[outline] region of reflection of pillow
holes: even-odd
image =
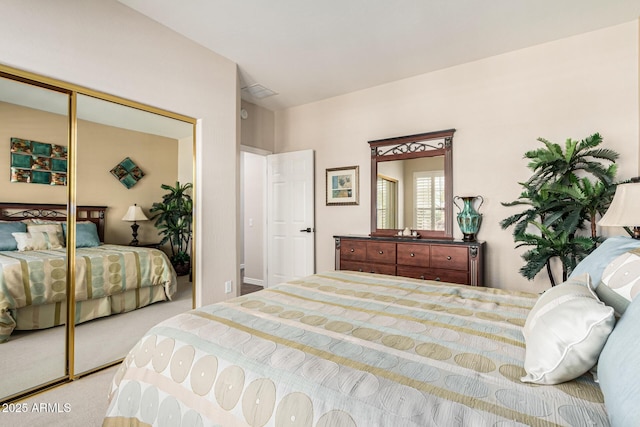
[[[0,221],[0,251],[13,251],[17,250],[17,243],[15,239],[12,235],[12,233],[17,232],[26,232],[26,224],[22,222],[16,221]]]
[[[50,247],[46,249],[55,249],[64,247],[64,240],[62,232],[62,227],[60,223],[55,224],[53,223],[38,224],[32,223],[27,223],[27,232],[31,233],[36,232],[48,233],[50,238]]]
[[[640,240],[624,236],[616,236],[608,238],[578,264],[572,272],[569,278],[577,277],[585,273],[589,274],[595,286],[599,284],[601,279],[602,273],[608,264],[620,255],[634,248],[640,248]]]
[[[97,232],[97,228],[96,224],[90,221],[76,222],[76,247],[94,247],[100,245],[100,240]],[[63,231],[66,235],[67,228],[66,223],[62,225]]]
[[[609,337],[598,362],[598,369],[599,383],[603,393],[608,415],[612,426],[640,426],[640,364],[640,341],[638,331],[640,323],[640,298],[635,298],[617,324],[614,330]]]
[[[46,250],[59,248],[62,246],[53,246],[51,241],[57,240],[56,233],[46,232],[34,231],[32,232],[18,232],[12,233],[17,243],[18,252],[19,251]]]
[[[613,308],[618,315],[622,315],[629,304],[640,292],[640,249],[635,249],[627,252],[614,259],[604,270],[601,282],[596,291],[601,300]]]
[[[614,310],[601,303],[591,289],[589,276],[585,274],[554,287],[542,294],[527,317],[523,331],[526,347],[524,367],[527,374],[521,381],[542,384],[556,384],[573,379],[588,371],[596,364],[599,354],[615,324]]]

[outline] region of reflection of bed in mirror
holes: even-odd
[[[5,232],[0,234],[2,250],[0,254],[0,342],[8,340],[13,330],[28,330],[43,329],[64,324],[66,319],[66,250],[64,246],[66,229],[66,206],[46,204],[21,204],[1,203],[0,208],[0,227],[5,227]],[[176,275],[166,255],[160,249],[104,244],[105,207],[77,207],[75,276],[76,324],[144,307],[156,302],[170,300],[177,289]]]

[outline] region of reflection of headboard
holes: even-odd
[[[18,221],[30,219],[40,219],[54,221],[66,221],[66,215],[67,205],[61,204],[16,203],[0,203],[0,220],[9,221]],[[100,241],[104,243],[105,216],[106,206],[77,206],[77,212],[76,221],[90,221],[96,224]]]

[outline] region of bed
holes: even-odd
[[[64,324],[66,320],[66,249],[64,245],[66,229],[66,205],[1,203],[0,208],[0,342],[7,342],[13,330],[31,330],[47,328]],[[77,208],[75,280],[76,323],[81,323],[94,319],[137,309],[155,302],[169,300],[177,289],[176,275],[166,255],[160,250],[149,248],[104,244],[105,207],[84,207]]]
[[[628,391],[637,384],[640,357],[621,365],[630,370],[630,385],[620,387],[617,370],[620,363],[619,349],[606,349],[618,331],[613,310],[597,299],[587,273],[555,287],[566,294],[545,305],[541,295],[346,271],[332,271],[288,282],[251,294],[186,312],[163,322],[151,329],[129,353],[113,379],[103,426],[187,425],[192,426],[308,426],[320,427],[385,426],[609,426],[616,393],[632,395],[634,411],[623,403],[618,406],[639,420],[640,390]],[[587,336],[573,338],[584,364],[576,375],[573,347],[561,350],[560,359],[567,358],[568,365],[553,360],[558,341],[543,350],[529,344],[541,331],[553,341],[566,331],[582,330]],[[601,352],[611,358],[598,385],[591,372]],[[557,307],[564,306],[571,317],[586,313],[592,318],[581,325],[577,318],[558,320]],[[632,330],[640,321],[640,302],[635,319],[628,320],[625,327]],[[596,334],[601,342],[588,349],[580,347]],[[569,372],[576,377],[548,385]],[[598,308],[583,306],[591,298]],[[576,291],[576,297],[566,296],[568,288]],[[639,425],[623,421],[612,425]]]

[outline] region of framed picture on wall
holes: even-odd
[[[359,205],[359,166],[347,166],[349,167],[332,168],[326,169],[326,205]]]
[[[12,137],[10,139],[10,181],[14,183],[33,183],[51,185],[67,185],[66,179],[67,171],[67,147],[54,144],[45,143]]]

